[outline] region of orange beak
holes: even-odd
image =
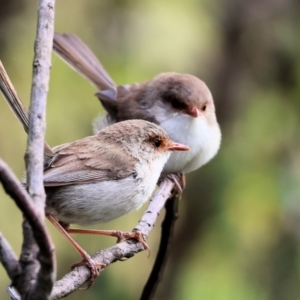
[[[185,111],[186,113],[187,114],[195,118],[198,118],[200,114],[200,113],[199,109],[195,106],[194,106],[190,108],[189,108]]]
[[[167,146],[166,148],[169,150],[174,151],[187,151],[191,149],[187,146],[179,143],[177,143],[170,141]]]

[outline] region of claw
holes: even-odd
[[[135,239],[140,243],[143,245],[144,249],[148,251],[148,257],[150,257],[151,251],[150,253],[150,248],[146,242],[145,241],[145,235],[141,233],[143,232],[138,231],[128,232],[116,231],[115,235],[117,238],[117,243],[125,239]]]
[[[85,287],[82,289],[87,289],[91,287],[99,275],[101,270],[103,270],[106,266],[106,265],[101,263],[97,263],[87,254],[85,255],[84,255],[82,260],[76,263],[74,263],[71,267],[72,271],[75,267],[77,267],[85,265],[90,269],[91,273],[91,277],[87,283],[86,287]]]
[[[165,175],[165,178],[167,178],[171,180],[175,185],[174,189],[172,191],[171,197],[173,197],[177,195],[180,197],[181,197],[184,189],[185,189],[186,185],[185,175],[181,173],[171,174]],[[161,179],[162,180],[164,177]]]

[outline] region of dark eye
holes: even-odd
[[[186,108],[186,104],[185,104],[181,101],[179,100],[181,99],[176,96],[177,95],[172,94],[168,94],[164,96],[165,101],[169,102],[174,109],[179,110],[184,110]]]
[[[206,110],[206,106],[205,104],[202,108],[202,111],[205,111]]]
[[[183,109],[187,106],[185,104],[181,102],[176,98],[172,98],[171,103],[172,107],[179,110]]]
[[[159,148],[161,144],[161,140],[159,139],[155,139],[154,142],[155,147]]]

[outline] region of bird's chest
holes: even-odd
[[[183,116],[183,118],[174,118],[161,123],[161,126],[166,130],[170,137],[173,141],[181,143],[190,147],[190,150],[185,152],[173,152],[170,158],[166,164],[163,172],[169,173],[178,172],[185,172],[185,166],[193,159],[197,156],[201,154],[202,149],[205,144],[206,137],[206,133],[203,129],[202,119],[192,119],[187,116]]]
[[[65,186],[60,187],[47,191],[47,211],[55,216],[57,219],[66,223],[74,223],[86,225],[107,222],[126,214],[133,210],[138,209],[150,196],[154,189],[161,170],[151,166],[137,165],[135,174],[118,180],[110,180],[94,183]]]

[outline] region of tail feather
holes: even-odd
[[[90,82],[100,90],[116,90],[116,85],[97,58],[92,52],[84,43],[81,39],[74,35],[65,33],[61,34],[55,33],[53,43],[53,50],[74,69],[89,80]]]
[[[26,133],[28,133],[29,122],[28,113],[26,109],[18,95],[13,85],[10,80],[9,76],[8,76],[4,67],[1,61],[0,62],[0,90],[4,97],[14,114],[22,125]],[[44,145],[44,149],[45,155],[48,159],[49,158],[53,156],[53,152],[50,146],[45,142]]]

